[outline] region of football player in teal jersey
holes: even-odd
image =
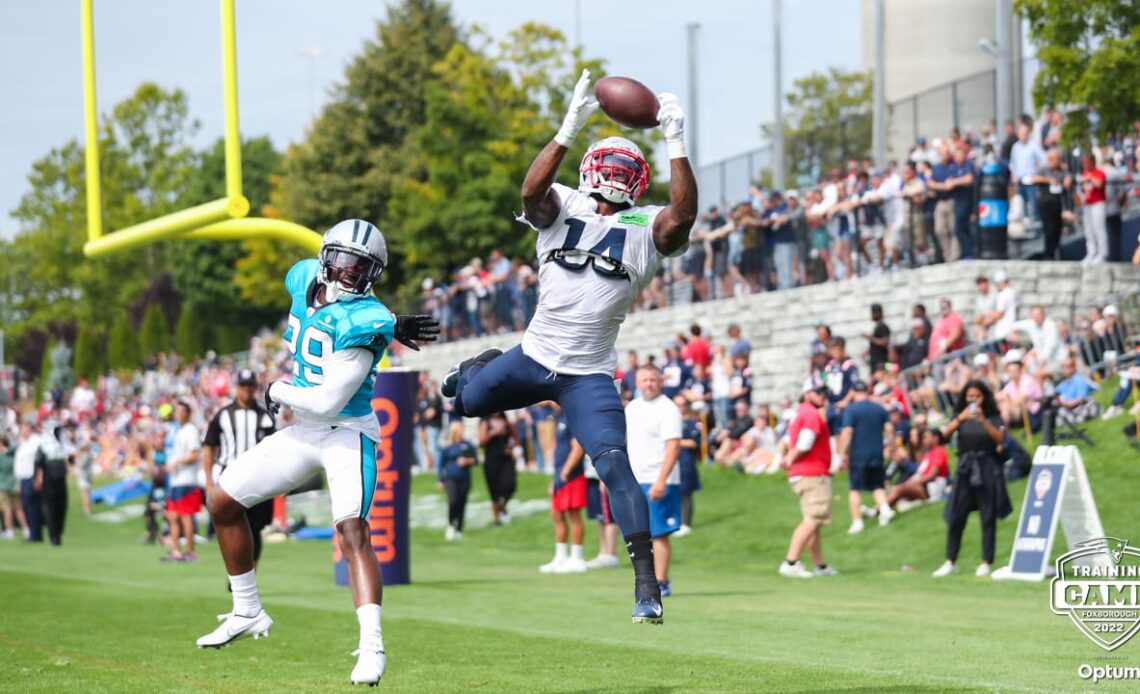
[[[375,685],[384,673],[386,663],[381,628],[382,578],[371,545],[368,517],[376,479],[375,459],[379,428],[370,404],[377,365],[393,338],[418,351],[417,341],[435,341],[439,324],[428,316],[395,316],[370,293],[387,264],[387,247],[379,228],[356,218],[338,223],[325,234],[318,259],[301,260],[288,271],[284,285],[292,300],[285,337],[293,356],[292,381],[271,383],[265,394],[266,408],[274,415],[283,404],[293,409],[298,422],[266,438],[237,458],[220,476],[207,501],[232,589],[233,611],[219,616],[220,626],[197,641],[197,646],[219,648],[246,636],[265,637],[273,623],[260,603],[253,567],[252,538],[245,510],[261,502],[293,490],[323,468],[327,477],[337,539],[349,566],[349,579],[360,626],[358,661],[350,676],[351,683]]]

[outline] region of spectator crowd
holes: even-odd
[[[1140,210],[1140,159],[1136,146],[1140,133],[1108,138],[1088,151],[1064,148],[1060,142],[1066,116],[1058,109],[1046,109],[1037,119],[1027,115],[1006,123],[1001,134],[988,125],[979,135],[953,128],[943,137],[919,137],[904,159],[877,164],[872,159],[853,160],[820,176],[813,187],[782,191],[752,187],[749,197],[725,209],[711,205],[695,227],[688,250],[682,257],[669,259],[635,303],[634,311],[800,286],[977,257],[983,245],[978,217],[982,177],[987,168],[1008,191],[1008,229],[1011,238],[1038,238],[1041,249],[1031,257],[1057,260],[1066,240],[1083,230],[1086,263],[1132,261],[1140,265],[1140,251],[1132,258],[1121,257],[1123,220]],[[474,258],[445,278],[423,278],[416,309],[440,319],[447,340],[522,330],[529,323],[537,304],[537,272],[532,258],[509,258],[494,248],[486,259]]]

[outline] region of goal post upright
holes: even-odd
[[[94,36],[94,0],[80,0],[81,7],[84,98],[87,241],[84,245],[84,255],[92,258],[136,248],[150,243],[177,238],[223,240],[235,241],[254,238],[276,239],[297,245],[315,253],[320,244],[321,235],[301,225],[277,219],[249,217],[250,205],[242,190],[241,157],[236,59],[236,29],[234,0],[220,0],[221,19],[224,126],[225,182],[226,197],[156,218],[107,234],[103,233]]]

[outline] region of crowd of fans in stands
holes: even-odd
[[[1140,137],[1111,137],[1091,151],[1063,149],[1060,142],[1066,116],[1057,109],[1046,109],[1037,119],[1027,116],[1006,123],[1002,134],[987,126],[980,135],[952,128],[944,138],[919,138],[903,160],[878,165],[870,159],[854,160],[821,176],[811,189],[779,191],[752,187],[749,197],[726,210],[713,204],[695,228],[685,256],[669,260],[637,301],[633,310],[649,310],[669,305],[793,287],[979,256],[978,204],[981,173],[985,164],[997,165],[1001,179],[1009,182],[1008,228],[1012,237],[1042,236],[1044,249],[1036,258],[1057,259],[1063,241],[1080,229],[1085,233],[1086,263],[1128,261],[1120,256],[1122,219],[1131,210],[1140,210],[1140,188],[1133,183],[1139,160],[1135,144]],[[537,306],[537,275],[532,259],[509,259],[494,249],[485,260],[476,257],[444,281],[424,278],[417,308],[442,320],[446,340],[523,330]]]

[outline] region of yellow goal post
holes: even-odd
[[[103,233],[101,179],[98,134],[94,37],[94,0],[81,0],[85,135],[86,147],[87,242],[83,245],[86,257],[94,258],[169,239],[228,240],[267,238],[290,242],[316,254],[319,250],[322,235],[299,224],[271,218],[249,217],[250,205],[242,193],[241,144],[239,131],[234,0],[220,0],[221,12],[226,197],[139,223],[107,234]]]

